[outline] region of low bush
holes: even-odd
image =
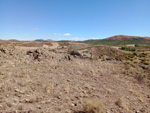
[[[105,107],[104,106],[100,101],[96,100],[91,100],[87,99],[89,100],[84,100],[83,103],[83,110],[75,112],[73,113],[106,113]]]
[[[131,59],[135,57],[135,55],[133,54],[127,54],[125,57],[125,58],[130,60]]]
[[[135,47],[127,47],[125,46],[120,48],[121,50],[132,51],[136,51]]]
[[[81,54],[75,50],[71,50],[67,53],[71,55],[81,56]]]
[[[147,53],[143,53],[139,54],[139,57],[146,57],[147,55]]]

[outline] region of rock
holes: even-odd
[[[150,67],[149,66],[141,65],[140,63],[139,67],[141,67],[143,69],[149,69]]]
[[[30,51],[27,51],[26,54],[28,55],[30,55],[34,52]]]
[[[21,94],[24,94],[26,92],[24,90],[16,89],[15,88],[15,92],[17,92]]]
[[[106,113],[110,113],[112,112],[108,110]]]
[[[40,56],[44,55],[43,54],[43,52],[41,50],[37,49],[38,50],[31,51],[27,51],[26,54],[31,56],[35,59],[33,60],[36,60],[40,61]]]
[[[70,56],[65,56],[65,59],[70,60],[71,60]]]
[[[36,108],[41,109],[41,106],[39,105],[36,106],[38,107]]]
[[[7,50],[3,48],[0,48],[0,51],[3,53],[7,53]]]
[[[77,103],[73,103],[70,105],[74,106],[77,106]]]
[[[0,109],[4,106],[0,104]]]
[[[61,99],[61,97],[59,96],[55,97],[58,99]]]
[[[23,106],[21,105],[19,105],[18,108],[18,110],[22,111],[23,110]]]
[[[9,102],[6,103],[8,107],[12,107],[12,104]]]
[[[28,98],[27,97],[24,101],[26,102],[24,103],[32,103],[37,102],[36,98],[34,97],[30,98],[32,97]]]

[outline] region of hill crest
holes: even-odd
[[[111,37],[105,38],[107,40],[117,40],[121,41],[128,40],[140,40],[138,39],[150,40],[150,37],[145,37],[135,36],[131,36],[121,35],[118,35],[114,36]]]

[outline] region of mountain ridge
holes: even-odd
[[[150,40],[150,37],[145,37],[137,36],[133,36],[121,35],[118,35],[114,36],[111,37],[105,38],[107,40],[118,40],[122,41],[127,40],[135,40],[138,39],[136,40],[141,39]]]
[[[110,37],[103,39],[95,39],[95,40],[93,39],[82,41],[81,42],[90,44],[95,45],[102,45],[117,46],[124,46],[130,44],[134,44],[140,46],[150,46],[150,37],[146,37],[134,36],[118,35]]]

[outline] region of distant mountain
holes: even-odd
[[[48,39],[45,41],[52,42],[54,40]]]
[[[116,36],[115,36],[103,39],[90,40],[82,41],[83,43],[87,43],[95,45],[104,45],[117,46],[121,46],[129,44],[134,44],[142,46],[140,45],[142,45],[146,46],[144,45],[148,45],[149,47],[150,43],[150,37],[146,37],[132,36],[118,35]]]
[[[14,39],[4,40],[0,39],[0,42],[21,42],[18,40]]]
[[[52,42],[54,40],[48,39],[47,40],[41,39],[37,39],[33,41],[42,42]]]
[[[146,37],[132,36],[128,36],[122,35],[118,35],[116,36],[115,36],[107,38],[105,39],[112,40],[117,40],[121,41],[128,40],[143,40],[141,39],[146,40],[150,40],[150,37]]]
[[[14,42],[19,42],[19,40],[14,39],[10,39],[7,41]]]

